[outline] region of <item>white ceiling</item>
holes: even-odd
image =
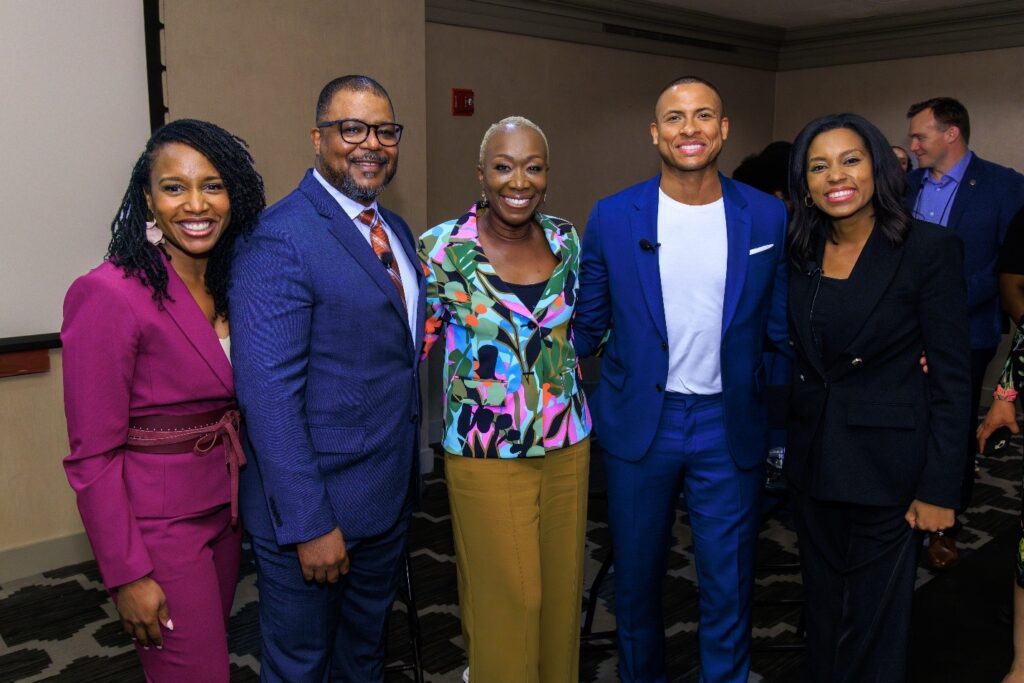
[[[979,5],[990,4],[991,0],[778,0],[646,0],[645,4],[660,5],[709,14],[730,19],[735,19],[789,29],[811,26],[826,26],[832,23],[847,20],[912,14],[918,12],[931,15],[933,19],[941,17],[933,14],[952,9]]]

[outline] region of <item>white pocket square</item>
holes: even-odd
[[[774,243],[770,243],[765,245],[759,246],[754,248],[749,251],[749,255],[754,255],[767,250],[771,249],[774,245]]]

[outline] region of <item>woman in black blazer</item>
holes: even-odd
[[[923,533],[952,527],[959,494],[969,409],[969,353],[966,298],[960,243],[950,230],[910,219],[902,205],[905,178],[884,136],[874,125],[855,114],[818,118],[803,129],[794,144],[789,183],[795,206],[788,245],[791,259],[789,306],[791,341],[796,351],[785,472],[792,486],[807,605],[809,679],[818,683],[903,681],[915,572]],[[927,372],[921,365],[922,352],[927,356]]]

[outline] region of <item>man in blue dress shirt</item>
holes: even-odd
[[[969,150],[970,124],[967,109],[954,98],[938,97],[914,104],[908,110],[910,147],[920,166],[908,176],[907,203],[915,218],[952,228],[964,243],[964,272],[967,283],[970,324],[972,400],[971,425],[977,424],[981,386],[988,365],[994,355],[1004,329],[1004,322],[999,299],[996,266],[999,250],[1011,220],[1024,203],[1024,176],[1011,169],[984,160]],[[932,534],[927,555],[930,565],[940,569],[952,566],[959,558],[954,537],[947,532]],[[970,431],[960,510],[967,509],[972,494],[977,443],[973,427]]]

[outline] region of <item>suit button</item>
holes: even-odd
[[[806,381],[805,378],[806,377],[802,374],[799,374],[799,379],[802,381]]]
[[[791,339],[789,340],[787,340],[787,344],[791,347],[795,347],[795,342]]]
[[[655,388],[657,392],[662,392],[663,390],[663,386],[659,383],[655,385]]]
[[[669,346],[667,342],[662,342],[662,349],[667,351],[669,348]]]
[[[854,366],[858,366],[862,364],[863,364],[863,359],[859,357],[856,357],[851,360],[851,365]]]

